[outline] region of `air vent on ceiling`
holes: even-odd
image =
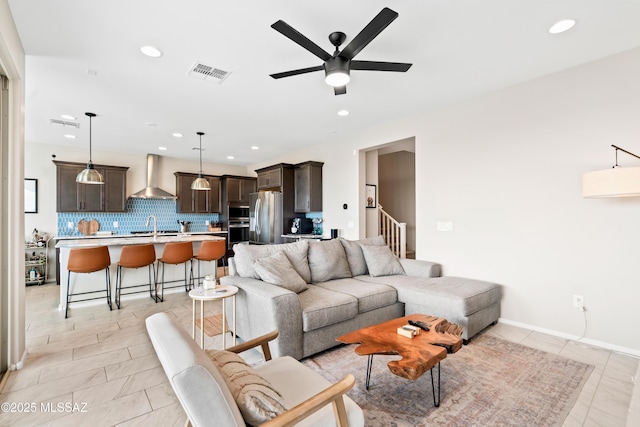
[[[62,120],[56,119],[49,119],[50,124],[55,125],[66,127],[70,127],[79,128],[80,124],[76,122]]]
[[[219,69],[201,62],[196,62],[191,68],[187,74],[188,76],[199,79],[204,80],[213,81],[220,84],[229,76],[230,72]]]

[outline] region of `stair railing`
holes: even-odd
[[[406,258],[406,223],[400,223],[385,211],[382,206],[378,203],[378,221],[380,232],[383,236],[387,244],[393,253],[400,258]]]

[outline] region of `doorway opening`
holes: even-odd
[[[376,209],[365,209],[364,228],[366,238],[380,235],[379,213],[377,208],[381,206],[385,212],[399,222],[406,224],[406,249],[408,258],[415,258],[416,236],[416,199],[415,166],[415,137],[405,139],[370,148],[360,153],[364,155],[364,174],[359,174],[365,178],[364,184],[376,187]]]

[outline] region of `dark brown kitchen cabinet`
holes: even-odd
[[[56,165],[56,200],[57,212],[124,212],[126,208],[126,174],[128,167],[100,165],[94,165],[95,169],[103,175],[104,185],[88,184],[80,184],[75,181],[77,174],[86,168],[86,163],[81,163],[54,161]]]
[[[256,192],[256,178],[246,177],[239,177],[223,176],[222,183],[223,198],[227,203],[244,203],[249,204],[249,194]]]
[[[104,196],[104,207],[106,212],[124,212],[126,208],[126,169],[123,174],[123,171],[111,168],[105,168],[103,176],[105,181],[106,189]]]
[[[178,213],[221,213],[220,192],[220,177],[208,175],[203,175],[209,182],[211,190],[191,190],[191,183],[198,177],[199,174],[176,172],[176,194],[177,198],[176,209]]]
[[[295,165],[294,176],[295,197],[294,210],[297,213],[318,212],[322,211],[322,171],[323,163],[319,162],[308,161],[308,162]]]
[[[293,166],[294,165],[282,163],[281,164],[275,165],[269,167],[256,170],[257,176],[257,186],[258,190],[262,190],[283,191],[283,186],[285,186],[289,176],[292,176]]]

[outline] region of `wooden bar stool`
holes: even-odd
[[[162,265],[161,294],[160,301],[163,301],[165,285],[164,284],[164,280],[165,264],[171,264],[176,265],[184,263],[185,273],[184,279],[185,281],[185,290],[187,293],[190,289],[193,281],[192,257],[193,259],[193,247],[191,242],[171,242],[165,244],[161,258],[158,258],[158,273],[157,277],[159,277],[159,273],[160,265]],[[189,262],[189,269],[191,282],[188,281],[187,274],[187,262]],[[172,287],[168,287],[166,289],[178,287],[174,286]]]
[[[217,260],[222,259],[223,263],[223,267],[225,267],[226,244],[226,240],[207,240],[202,242],[198,254],[194,257],[198,262],[198,280],[202,279],[200,271],[200,262],[204,261],[208,262],[215,261],[215,278],[218,279],[217,269],[218,265]]]
[[[102,270],[106,270],[106,297],[110,310],[112,310],[109,267],[111,263],[109,251],[107,246],[97,246],[99,247],[77,248],[70,249],[67,267],[68,272],[67,279],[67,297],[65,311],[65,318],[68,318],[68,307],[71,302],[71,297],[79,295],[85,295],[105,292],[103,291],[93,291],[72,293],[70,290],[70,281],[71,273],[92,273]],[[101,297],[94,297],[72,301],[77,302],[103,298]]]
[[[157,295],[157,281],[156,272],[154,265],[156,258],[155,248],[153,244],[144,244],[142,245],[135,245],[123,246],[121,252],[120,259],[117,265],[116,280],[116,294],[115,299],[118,309],[120,309],[120,305],[122,289],[132,289],[139,288],[143,286],[147,286],[147,284],[132,285],[127,287],[122,286],[122,268],[129,268],[136,269],[144,267],[148,267],[149,284],[148,282],[150,297],[155,299],[156,304],[158,300]],[[124,295],[146,292],[146,290],[139,290],[125,293]],[[153,282],[152,279],[152,270],[153,272]]]

